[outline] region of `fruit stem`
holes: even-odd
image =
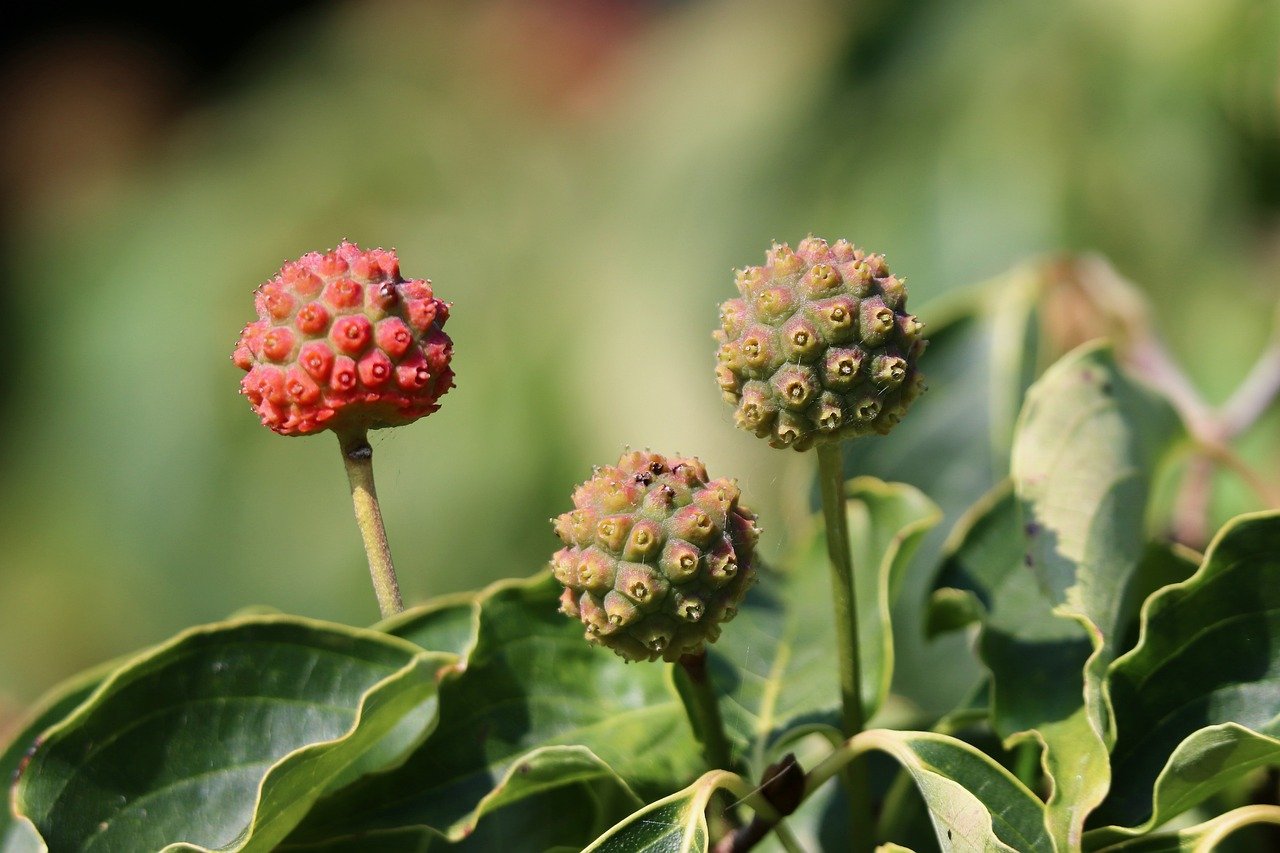
[[[824,443],[817,447],[819,473],[834,605],[842,712],[842,727],[845,738],[852,738],[863,730],[865,721],[860,689],[861,680],[854,575],[846,512],[843,466],[843,459],[839,443]],[[844,765],[841,774],[850,798],[852,846],[853,853],[870,853],[874,846],[875,831],[872,818],[867,770],[864,761],[856,759]]]
[[[709,769],[734,770],[731,748],[725,732],[717,698],[712,688],[707,662],[706,649],[683,655],[673,669],[676,688],[688,715],[696,739],[702,747],[704,758]]]
[[[398,614],[404,609],[375,488],[372,460],[372,449],[367,439],[367,431],[362,430],[338,434],[344,464],[349,482],[356,519],[367,555],[375,594],[383,618]]]

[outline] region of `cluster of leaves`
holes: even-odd
[[[936,633],[976,625],[983,680],[964,704],[938,720],[911,714],[891,691],[911,561],[937,562],[927,537],[944,513],[917,487],[860,476],[846,485],[857,576],[863,702],[876,727],[841,743],[824,539],[816,520],[785,565],[767,570],[710,654],[711,674],[739,771],[755,780],[787,750],[809,771],[804,801],[783,826],[805,849],[838,848],[846,832],[833,768],[867,752],[889,756],[871,768],[882,800],[880,833],[890,849],[1101,851],[1204,850],[1249,823],[1280,823],[1280,807],[1250,802],[1259,769],[1280,764],[1280,512],[1258,512],[1229,521],[1202,556],[1166,542],[1167,468],[1191,443],[1179,413],[1164,395],[1127,375],[1110,346],[1091,343],[1069,352],[1035,381],[1035,283],[1017,300],[1010,280],[1001,283],[1001,304],[1018,315],[994,337],[982,294],[933,329],[930,397],[885,445],[938,472],[963,441],[1008,463],[1008,475],[964,514],[944,548],[932,599],[914,617]],[[453,849],[705,850],[726,821],[749,808],[772,819],[771,805],[730,769],[707,769],[668,666],[631,665],[582,641],[580,626],[556,612],[559,587],[545,572],[425,604],[367,630],[261,612],[193,629],[153,649],[85,674],[48,695],[0,758],[0,774],[12,780],[9,813],[0,814],[1,851],[100,849],[370,851]],[[979,386],[996,405],[972,414]],[[999,413],[1021,411],[1010,430]]]

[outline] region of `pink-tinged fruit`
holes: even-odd
[[[233,363],[246,372],[240,389],[264,424],[282,435],[307,435],[326,430],[348,432],[408,424],[438,409],[440,397],[453,387],[452,342],[443,329],[449,306],[435,296],[428,280],[402,278],[395,251],[377,249],[366,251],[345,241],[330,253],[309,253],[285,266],[254,293],[258,319],[245,327],[232,354]]]
[[[724,399],[735,407],[736,424],[780,448],[807,449],[817,443],[836,442],[870,433],[885,434],[898,423],[925,385],[916,365],[927,343],[920,335],[924,325],[906,312],[907,291],[904,281],[890,273],[883,256],[864,252],[843,239],[832,244],[810,235],[794,249],[776,244],[766,253],[766,264],[739,270],[735,277],[739,296],[721,304],[721,328],[714,333],[719,346],[715,375]]]
[[[755,577],[753,557],[759,534],[754,513],[739,504],[740,491],[732,479],[709,480],[705,467],[697,460],[634,451],[624,454],[617,465],[599,469],[573,492],[574,509],[551,521],[564,546],[551,560],[552,575],[566,588],[560,599],[560,611],[584,624],[586,640],[609,648],[627,660],[676,660],[719,638],[722,623],[731,619]]]

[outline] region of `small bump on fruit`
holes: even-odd
[[[663,457],[649,452],[625,453],[617,465],[600,468],[573,492],[574,508],[551,521],[564,546],[551,557],[551,574],[566,588],[560,598],[560,611],[580,622],[588,641],[608,647],[628,661],[665,659],[672,662],[720,637],[720,619],[736,607],[755,578],[753,556],[758,534],[754,515],[740,505],[738,485],[729,480],[709,480],[705,467],[696,459]]]

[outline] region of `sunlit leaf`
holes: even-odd
[[[413,608],[375,625],[375,630],[381,630],[410,641],[427,650],[453,653],[461,658],[467,656],[474,644],[478,626],[479,610],[478,593],[462,593],[442,597]]]
[[[444,673],[440,685],[440,722],[430,736],[395,770],[361,781],[324,799],[290,838],[291,844],[310,844],[359,832],[428,827],[453,839],[461,839],[510,805],[560,783],[571,785],[589,776],[649,800],[698,775],[702,758],[664,664],[630,664],[583,639],[582,625],[558,612],[559,586],[545,573],[528,580],[498,583],[475,598],[476,638],[462,641],[468,655]],[[401,636],[433,644],[441,625],[450,625],[448,634],[458,639],[463,619],[457,605],[410,615],[391,626]],[[573,819],[612,822],[620,813],[587,811]],[[624,813],[636,803],[617,796],[612,803]]]
[[[988,756],[966,743],[945,735],[920,732],[903,732],[879,729],[865,732],[851,741],[858,752],[876,748],[892,755],[912,777],[927,805],[939,845],[945,851],[1013,851],[1017,853],[1048,853],[1054,848],[1046,829],[1043,804],[1012,775]]]
[[[621,816],[644,805],[614,773],[589,751],[579,747],[548,747],[529,754],[503,778],[475,810],[475,827],[460,840],[450,840],[444,833],[426,826],[411,826],[373,831],[341,832],[322,840],[284,844],[278,849],[305,853],[350,853],[448,850],[457,853],[484,853],[495,850],[550,850],[557,847],[578,851]]]
[[[689,787],[653,803],[635,813],[597,839],[583,853],[684,853],[704,853],[708,850],[709,832],[706,817],[707,804],[717,787],[714,783],[700,780]],[[717,774],[707,774],[714,778]]]
[[[584,853],[698,853],[707,852],[710,834],[707,819],[707,807],[716,791],[726,788],[738,804],[746,804],[764,811],[764,816],[777,821],[778,816],[771,806],[737,775],[721,770],[714,770],[706,773],[687,787],[648,805],[620,821],[588,846]]]
[[[102,845],[155,850],[173,843],[179,849],[267,850],[284,837],[331,782],[410,713],[435,701],[435,672],[453,656],[425,653],[408,643],[379,633],[289,617],[257,617],[193,629],[131,661],[111,675],[72,715],[50,730],[21,775],[15,793],[16,808],[33,822],[52,849],[80,849]]]
[[[1169,401],[1121,373],[1109,348],[1088,344],[1056,363],[1030,391],[1018,424],[1013,453],[1012,476],[1023,513],[1026,560],[1055,606],[1089,620],[1101,634],[1100,654],[1093,667],[1106,666],[1117,655],[1127,617],[1122,608],[1139,604],[1126,595],[1149,542],[1145,515],[1152,483],[1174,444],[1186,437],[1179,418]],[[1106,728],[1106,714],[1096,688],[1097,674],[1089,675],[1089,713],[1102,730]]]
[[[976,501],[1007,475],[1014,427],[1023,396],[1053,347],[1039,333],[1039,306],[1055,269],[1050,261],[1036,261],[917,308],[930,342],[921,364],[929,389],[890,435],[845,443],[845,470],[851,475],[868,475],[916,486],[940,507],[949,527]],[[894,689],[935,714],[945,713],[981,676],[962,637],[948,637],[926,632],[925,603],[940,554],[942,535],[926,536],[903,579],[903,593],[893,616],[899,628],[895,653],[903,665],[897,668]]]
[[[1165,565],[1168,556],[1149,550],[1146,514],[1150,486],[1169,451],[1184,433],[1169,402],[1123,375],[1105,347],[1093,345],[1080,348],[1054,365],[1030,391],[1015,434],[1011,488],[997,489],[974,508],[957,529],[939,585],[970,592],[986,614],[980,652],[993,676],[993,726],[1006,739],[1032,732],[1045,746],[1044,767],[1055,784],[1048,812],[1052,835],[1064,849],[1079,843],[1086,815],[1104,798],[1109,780],[1107,752],[1111,739],[1111,721],[1100,684],[1101,672],[1122,648],[1141,598],[1157,580],[1177,572]],[[951,602],[951,613],[964,615],[964,606]],[[1153,559],[1164,569],[1144,569]]]
[[[374,628],[406,639],[426,650],[456,656],[448,661],[448,665],[456,665],[456,658],[466,654],[474,642],[478,607],[475,593],[461,593],[435,599],[377,624]],[[368,773],[389,768],[402,761],[416,745],[428,725],[435,720],[436,707],[425,703],[404,716],[402,720],[329,784],[328,792],[339,790]]]
[[[1195,805],[1244,774],[1262,766],[1280,764],[1280,573],[1280,512],[1239,517],[1225,527],[1211,545],[1194,577],[1155,593],[1144,610],[1140,645],[1112,665],[1108,685],[1115,715],[1117,738],[1112,756],[1114,788],[1097,814],[1097,820],[1147,830]]]
[[[1263,767],[1280,767],[1280,739],[1255,732],[1233,723],[1204,727],[1178,744],[1154,782],[1154,790],[1150,781],[1118,777],[1109,797],[1094,816],[1099,821],[1113,819],[1137,825],[1131,826],[1107,826],[1090,830],[1084,837],[1085,849],[1094,850],[1144,835],[1244,777]],[[1131,811],[1127,814],[1123,811],[1127,805]],[[1151,815],[1142,821],[1141,814]]]
[[[728,724],[750,748],[755,771],[763,769],[766,747],[793,726],[828,724],[839,707],[834,625],[824,533],[819,525],[810,535],[789,573],[766,573],[718,644],[712,647],[713,675],[728,698],[723,707]],[[941,518],[936,506],[918,490],[901,484],[889,484],[863,476],[847,483],[847,508],[857,584],[864,703],[870,714],[880,707],[888,693],[894,661],[891,607],[904,571],[920,539]]]
[[[1213,853],[1228,836],[1245,827],[1262,824],[1280,826],[1280,806],[1254,805],[1238,808],[1200,824],[1173,832],[1140,836],[1103,847],[1089,848],[1095,853]]]

